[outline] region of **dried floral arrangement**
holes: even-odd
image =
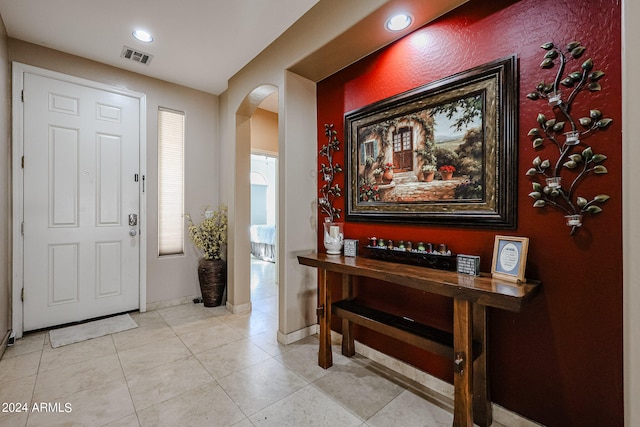
[[[228,210],[226,205],[222,204],[214,212],[207,207],[202,213],[202,222],[198,225],[194,224],[190,215],[186,214],[189,235],[195,246],[204,251],[204,259],[221,259],[222,252],[227,242],[228,220]]]

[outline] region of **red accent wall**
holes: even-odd
[[[531,238],[526,277],[543,280],[543,290],[521,314],[490,309],[489,350],[492,401],[506,408],[548,426],[623,426],[622,257],[621,96],[621,11],[617,0],[567,0],[471,1],[462,7],[318,83],[318,148],[325,143],[323,123],[333,123],[344,144],[344,113],[515,52],[518,56],[520,81],[518,159],[518,224],[515,230],[468,229],[421,225],[346,222],[345,237],[359,239],[362,246],[369,236],[417,241],[446,242],[454,252],[480,255],[482,271],[490,271],[494,236],[501,233]],[[601,93],[581,94],[581,101],[573,106],[576,112],[596,108],[615,120],[610,128],[586,141],[597,152],[607,155],[608,174],[587,179],[581,187],[588,198],[603,193],[612,196],[599,215],[586,217],[582,228],[572,237],[559,211],[532,208],[531,183],[525,173],[536,155],[557,156],[548,148],[539,153],[534,150],[527,132],[536,125],[537,112],[550,113],[545,103],[529,101],[526,97],[544,77],[549,81],[554,73],[538,68],[544,52],[539,45],[550,40],[561,46],[575,39],[587,47],[583,60],[589,56],[604,73]],[[358,297],[377,307],[403,313],[426,323],[451,329],[452,300],[394,286],[387,283],[368,281],[358,288]],[[451,362],[359,327],[355,338],[368,345],[452,383]],[[344,174],[339,174],[336,180],[344,189]],[[343,165],[344,150],[334,157]],[[324,251],[320,232],[318,251]],[[336,205],[344,210],[344,197]]]

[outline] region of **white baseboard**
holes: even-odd
[[[226,305],[227,309],[233,314],[243,313],[245,312],[249,312],[252,310],[252,306],[251,302],[245,304],[235,305],[235,306],[228,301],[227,300]]]
[[[7,347],[9,341],[10,335],[11,337],[12,331],[10,330],[8,331],[7,331],[5,336],[4,336],[0,342],[0,359],[1,359]]]
[[[287,345],[298,341],[310,336],[314,335],[318,333],[318,326],[319,325],[315,324],[304,328],[287,334],[284,334],[279,331],[277,333],[277,340],[280,344]]]
[[[193,303],[193,299],[198,297],[195,295],[191,296],[185,296],[177,298],[166,300],[154,302],[146,303],[146,311],[152,311],[156,310],[175,306],[189,303]],[[140,310],[141,312],[144,310]]]
[[[355,352],[395,372],[408,378],[440,395],[445,398],[453,400],[454,396],[454,386],[444,381],[414,367],[408,364],[367,346],[355,340]],[[503,425],[511,427],[541,427],[542,425],[493,403],[492,402],[493,418],[494,421]],[[341,342],[342,335],[331,330],[332,338],[332,342]]]
[[[151,311],[175,306],[185,304],[193,303],[193,300],[199,296],[193,295],[191,296],[185,296],[177,298],[159,301],[155,302],[147,303],[146,310]],[[228,301],[226,303],[226,307],[231,313],[236,314],[246,312],[250,312],[252,308],[251,303],[243,304],[235,306]]]

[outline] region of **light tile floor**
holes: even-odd
[[[346,358],[334,351],[332,368],[324,370],[317,366],[318,339],[314,336],[286,346],[277,343],[277,290],[274,264],[254,260],[252,267],[252,295],[253,311],[249,314],[230,314],[224,307],[206,308],[199,304],[190,304],[130,315],[139,324],[139,328],[55,349],[50,348],[46,331],[28,334],[7,350],[0,365],[0,426],[43,426],[66,425],[89,426],[369,426],[448,426],[452,425],[451,402],[436,398],[427,390],[363,357]]]

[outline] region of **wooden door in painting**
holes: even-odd
[[[412,131],[411,127],[400,127],[393,135],[393,163],[396,171],[400,172],[412,170],[413,166],[413,144]]]

